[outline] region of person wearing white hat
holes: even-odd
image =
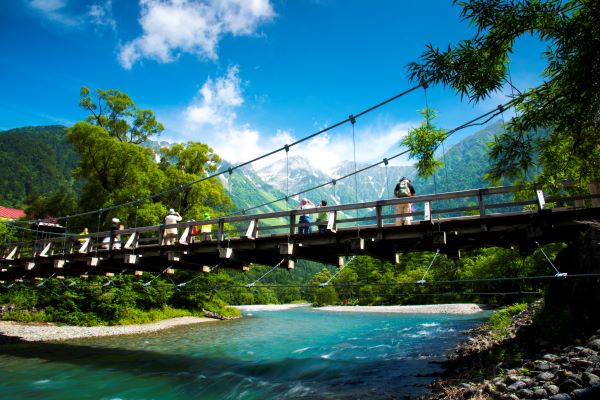
[[[301,214],[299,219],[298,230],[298,234],[308,234],[312,232],[311,225],[311,214]],[[302,210],[307,209],[314,208],[315,204],[307,198],[303,198],[300,203],[298,208]]]
[[[120,240],[120,235],[116,233],[120,228],[119,224],[120,220],[116,216],[111,219],[112,224],[110,230],[110,234],[103,239],[101,248],[110,250],[114,249],[121,249]]]
[[[171,227],[166,227],[164,231],[163,242],[166,245],[171,245],[176,243],[178,231],[176,226]],[[178,212],[171,208],[168,214],[164,219],[164,225],[166,226],[176,224],[183,219]]]

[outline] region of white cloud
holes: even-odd
[[[88,13],[88,16],[93,24],[99,26],[105,26],[110,28],[115,31],[116,27],[116,22],[113,16],[112,9],[112,0],[106,0],[102,5],[101,3],[90,6]]]
[[[29,5],[33,8],[46,13],[57,12],[65,6],[65,0],[32,0]]]
[[[76,18],[71,17],[67,15],[66,10],[66,5],[67,5],[65,0],[31,0],[28,5],[35,10],[41,13],[48,19],[62,24],[68,26],[74,26],[79,24]]]
[[[28,4],[33,9],[40,13],[47,19],[58,23],[67,28],[77,28],[89,23],[102,27],[108,27],[115,31],[116,23],[112,13],[112,0],[104,0],[104,2],[98,1],[98,3],[91,5],[85,15],[79,14],[73,11],[73,7],[70,8],[68,0],[31,0]],[[72,5],[73,1],[69,3]]]
[[[354,141],[348,124],[333,131],[322,134],[306,142],[293,147],[289,154],[296,153],[308,159],[316,167],[326,172],[331,172],[335,166],[344,161],[353,161],[356,149],[356,163],[373,163],[401,152],[400,141],[416,123],[380,123],[372,125],[361,125],[359,119],[355,126],[355,137]],[[391,165],[409,164],[407,157],[403,156],[392,160]],[[345,129],[349,132],[343,134],[339,131]]]
[[[238,162],[250,159],[260,154],[262,150],[259,145],[260,133],[246,124],[238,124],[235,110],[242,105],[244,101],[242,93],[242,82],[239,76],[239,70],[238,66],[232,66],[228,70],[226,75],[216,79],[208,78],[199,91],[197,95],[182,113],[184,123],[182,137],[186,140],[191,140],[204,142],[215,149],[220,156],[229,161]]]
[[[241,83],[239,76],[239,69],[236,65],[229,68],[226,76],[219,78],[215,81],[211,78],[207,80],[199,91],[197,97],[190,106],[188,106],[185,112],[185,119],[188,124],[201,125],[226,125],[230,127],[235,121],[236,117],[234,109],[242,105],[243,101]]]
[[[141,0],[141,14],[140,21],[143,31],[141,36],[123,45],[119,54],[120,63],[124,68],[129,69],[141,58],[150,58],[165,63],[175,60],[182,52],[194,54],[202,58],[217,59],[217,46],[220,39],[224,34],[241,35],[250,35],[254,34],[259,24],[271,20],[275,15],[269,0],[205,0],[201,1],[183,0]]]
[[[175,129],[181,133],[176,136],[177,140],[192,140],[206,143],[216,151],[223,159],[238,164],[255,158],[293,143],[300,139],[292,130],[279,129],[273,134],[268,134],[238,120],[237,110],[244,105],[243,89],[244,83],[240,78],[238,66],[231,66],[224,76],[207,79],[191,102],[178,116],[172,119],[183,121],[182,126]],[[401,152],[399,142],[411,127],[418,125],[418,122],[397,123],[381,122],[363,125],[358,118],[355,128],[356,156],[359,163],[372,163]],[[289,156],[299,155],[309,160],[310,164],[329,173],[339,162],[354,159],[354,145],[350,125],[345,125],[289,148]],[[281,151],[253,164],[257,168],[265,166],[275,161],[286,157],[285,151]],[[392,161],[392,165],[408,164],[407,157],[401,157]],[[304,132],[303,137],[313,132]]]

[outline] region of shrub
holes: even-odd
[[[494,336],[504,336],[508,332],[508,328],[512,321],[512,317],[527,309],[528,307],[527,303],[517,303],[497,311],[492,314],[489,320],[490,326],[492,330],[495,333]]]

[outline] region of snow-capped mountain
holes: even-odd
[[[299,156],[294,156],[286,160],[279,160],[256,171],[257,175],[264,181],[285,194],[291,196],[312,187],[317,186],[331,180],[331,177],[311,165],[309,161]],[[308,197],[302,195],[292,197]]]
[[[470,189],[487,186],[483,176],[489,164],[487,156],[487,145],[492,139],[494,134],[501,128],[499,124],[493,124],[481,131],[467,137],[450,148],[443,157],[444,167],[428,179],[418,178],[414,166],[389,166],[380,165],[366,169],[367,164],[359,164],[355,166],[353,161],[345,161],[333,168],[329,174],[322,171],[300,156],[292,156],[287,159],[278,160],[256,170],[249,166],[235,170],[231,175],[225,174],[218,176],[223,186],[232,199],[238,211],[258,213],[295,209],[301,198],[307,197],[316,204],[325,199],[329,205],[374,201],[392,198],[395,185],[403,175],[411,178],[418,194],[438,193],[446,191]],[[220,171],[227,170],[232,164],[223,161]],[[353,176],[354,170],[358,171],[365,170]]]
[[[414,173],[414,167],[387,167],[382,166],[371,168],[355,175],[351,175],[355,170],[354,162],[345,161],[335,167],[330,175],[323,172],[312,165],[305,159],[299,156],[289,157],[289,162],[280,160],[273,163],[256,171],[257,175],[264,181],[283,193],[287,193],[296,200],[305,197],[317,203],[321,200],[325,200],[331,205],[368,201],[372,201],[384,198],[388,198],[399,177],[403,175]],[[365,168],[367,164],[360,164],[356,166],[356,171]],[[324,184],[324,186],[305,192],[305,191]],[[331,184],[335,179],[335,185]]]

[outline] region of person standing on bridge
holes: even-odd
[[[311,233],[311,214],[302,214],[299,219],[298,232],[300,234],[307,234]],[[300,203],[299,209],[307,209],[314,208],[315,204],[307,198],[303,198]]]
[[[121,229],[119,225],[120,221],[118,218],[114,217],[111,221],[112,223],[109,236],[105,237],[102,244],[102,248],[111,250],[116,249],[120,249],[121,247],[120,240],[120,236],[117,232]]]
[[[208,240],[212,240],[212,233],[211,235],[212,229],[212,225],[210,224],[204,224],[202,225],[201,226],[201,240],[205,241]],[[211,218],[209,213],[204,213],[203,218],[204,216],[204,220],[208,220]]]
[[[415,196],[416,194],[415,190],[409,178],[403,176],[399,181],[396,186],[394,190],[394,196],[398,198],[411,197]],[[398,216],[398,214],[409,214],[412,212],[410,203],[401,203],[396,205],[395,206],[395,212]],[[396,217],[396,226],[405,225],[411,225],[412,216],[404,215],[406,216]]]
[[[89,231],[87,227],[84,227],[82,233],[81,231],[80,235],[89,235]],[[81,243],[85,242],[86,238],[78,238],[77,240]]]
[[[177,227],[166,227],[169,225],[173,225],[182,220],[182,218],[179,213],[174,210],[175,209],[170,209],[168,215],[164,219],[164,226],[165,224],[163,243],[166,245],[172,245],[176,243],[178,231]]]
[[[327,212],[320,211],[317,215],[316,223],[318,228],[318,232],[321,233],[325,233],[327,229],[328,219],[328,217]],[[316,207],[319,208],[326,207],[327,205],[327,201],[325,200],[321,200],[320,204]]]

